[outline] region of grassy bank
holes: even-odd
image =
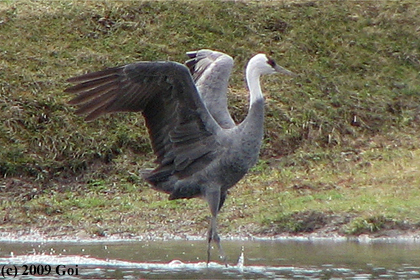
[[[121,114],[104,117],[92,123],[84,123],[66,103],[72,96],[63,93],[67,78],[83,73],[141,60],[166,60],[185,61],[185,51],[207,48],[220,50],[232,55],[236,62],[229,92],[231,113],[240,122],[246,114],[248,100],[243,75],[245,62],[256,52],[267,52],[281,65],[299,74],[297,78],[265,77],[263,83],[267,104],[264,143],[259,164],[232,190],[220,217],[221,232],[225,234],[271,234],[321,231],[354,234],[380,232],[386,229],[411,230],[419,228],[420,160],[419,128],[420,98],[419,7],[415,1],[308,1],[260,2],[190,2],[60,1],[6,1],[0,3],[0,147],[0,226],[9,231],[33,228],[48,232],[95,235],[116,234],[202,234],[207,226],[208,211],[205,203],[199,200],[169,202],[165,195],[151,191],[138,175],[140,169],[153,166],[153,158],[143,120],[139,114]]]

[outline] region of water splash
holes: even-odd
[[[242,273],[244,268],[244,258],[245,260],[244,253],[244,246],[241,246],[241,254],[239,258],[236,266],[238,270]]]

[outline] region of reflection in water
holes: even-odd
[[[284,241],[225,241],[224,245],[230,264],[227,268],[220,263],[212,262],[207,266],[205,262],[206,243],[202,241],[135,241],[113,242],[23,242],[0,242],[0,269],[5,265],[16,265],[19,269],[18,279],[39,279],[40,276],[22,276],[22,266],[34,264],[49,265],[53,269],[50,275],[64,280],[63,275],[57,276],[55,269],[60,265],[66,265],[64,273],[72,279],[93,279],[184,278],[229,278],[233,279],[246,278],[295,279],[299,278],[314,279],[330,279],[335,278],[346,279],[376,279],[381,278],[402,279],[411,279],[420,278],[420,244],[412,242],[402,243],[373,242],[365,243],[351,242],[282,240]],[[241,246],[244,251],[241,259]],[[76,267],[78,274],[74,273]]]

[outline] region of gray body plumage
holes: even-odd
[[[216,217],[226,198],[227,190],[239,181],[257,161],[263,136],[264,102],[259,83],[260,75],[286,70],[278,66],[264,55],[260,54],[252,58],[247,68],[247,79],[251,94],[249,113],[243,122],[236,126],[228,111],[226,94],[229,76],[234,62],[230,56],[209,50],[186,53],[190,58],[185,65],[174,62],[140,62],[74,77],[67,81],[77,83],[64,91],[79,94],[68,103],[79,106],[76,114],[87,114],[86,120],[93,120],[106,113],[121,112],[141,112],[145,119],[158,166],[152,171],[143,172],[144,179],[155,189],[169,194],[169,199],[202,197],[207,200],[213,217],[208,235],[208,259],[210,256],[210,242],[215,241],[221,251],[220,240],[216,231]]]

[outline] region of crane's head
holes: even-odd
[[[249,61],[248,66],[256,70],[257,70],[260,75],[278,73],[291,76],[296,76],[296,74],[276,64],[276,62],[271,58],[265,54],[261,53],[256,55]]]

